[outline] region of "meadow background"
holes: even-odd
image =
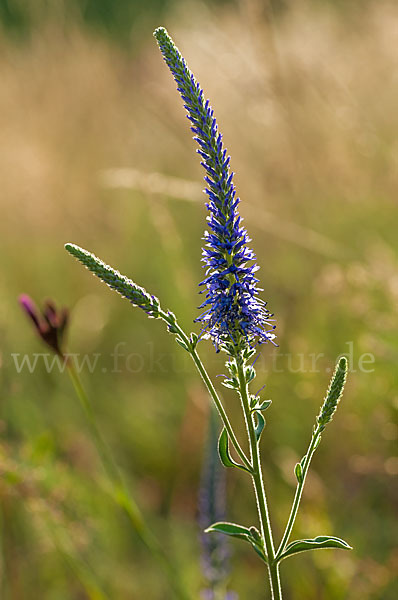
[[[332,551],[300,555],[281,565],[286,600],[395,600],[398,590],[393,578],[398,569],[397,530],[397,367],[398,5],[391,1],[281,1],[116,0],[0,1],[0,387],[0,597],[4,600],[78,600],[99,598],[92,581],[112,600],[173,598],[164,576],[105,492],[101,466],[68,377],[39,363],[31,374],[26,367],[18,374],[14,354],[45,352],[16,301],[24,291],[40,302],[49,296],[71,309],[68,351],[99,358],[93,373],[83,368],[82,377],[103,433],[112,448],[145,515],[176,560],[194,599],[206,585],[201,570],[197,503],[209,412],[209,400],[190,362],[161,325],[116,296],[74,262],[62,247],[67,240],[88,248],[157,295],[190,330],[197,315],[201,241],[206,219],[201,171],[178,94],[151,35],[157,25],[166,25],[212,102],[235,171],[242,212],[257,254],[264,296],[277,319],[279,348],[263,348],[257,376],[258,387],[266,383],[265,397],[273,399],[261,448],[276,538],[280,538],[294,492],[294,463],[302,457],[337,355],[349,351],[352,369],[343,401],[315,456],[293,537],[331,534],[343,537],[356,548],[352,552]],[[228,585],[242,599],[265,599],[264,569],[250,548],[238,541],[231,544],[231,572]],[[240,472],[228,472],[227,518],[249,525],[257,519],[251,491]],[[200,349],[213,377],[223,371],[223,359],[205,342]],[[221,389],[225,402],[239,418],[236,397]],[[121,356],[115,367],[113,354],[118,343]],[[322,354],[312,370],[310,354]]]

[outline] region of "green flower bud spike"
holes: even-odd
[[[115,269],[106,264],[93,254],[85,250],[74,244],[67,243],[64,248],[83,264],[83,265],[112,289],[128,300],[135,306],[142,308],[151,318],[158,318],[160,315],[160,302],[155,296],[151,295],[143,288],[138,285]]]
[[[348,362],[346,358],[342,357],[337,364],[328,388],[323,405],[322,405],[320,413],[317,420],[319,431],[323,431],[326,426],[332,419],[343,392],[346,381],[348,366]]]

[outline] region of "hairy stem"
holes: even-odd
[[[321,433],[321,429],[319,425],[314,431],[314,432],[302,466],[302,474],[301,481],[298,482],[288,522],[277,552],[276,557],[277,558],[282,554],[289,540],[295,521],[298,511],[305,483],[306,478],[312,458],[318,444]]]
[[[128,490],[127,486],[110,450],[102,436],[97,426],[93,409],[76,370],[71,360],[67,360],[67,370],[86,417],[91,436],[100,456],[105,471],[112,487],[112,494],[115,501],[126,513],[134,530],[151,553],[156,557],[163,568],[178,599],[183,600],[189,600],[190,596],[185,591],[179,578],[177,570],[174,566],[156,538],[147,526],[140,510]]]
[[[262,537],[264,542],[268,560],[268,566],[271,591],[273,600],[282,600],[282,593],[279,575],[279,566],[275,562],[275,552],[265,490],[262,473],[259,449],[259,445],[256,438],[253,416],[250,410],[248,387],[244,372],[244,364],[240,358],[236,358],[236,363],[240,387],[240,393],[243,411],[248,434],[250,449],[251,459],[253,466],[252,477],[256,498]]]
[[[245,466],[252,472],[252,466],[242,449],[236,437],[226,413],[224,408],[211,381],[207,372],[195,349],[191,354],[194,362],[207,387],[210,394],[216,406],[232,444]]]
[[[178,332],[178,334],[185,343],[187,347],[190,355],[200,375],[204,382],[215,405],[233,446],[244,464],[251,472],[252,466],[250,462],[241,447],[234,432],[225,410],[221,401],[207,372],[196,350],[191,348],[190,341],[188,337],[178,324],[174,323],[172,324]],[[168,315],[162,312],[161,316],[167,323],[169,322]]]

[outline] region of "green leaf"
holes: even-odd
[[[248,528],[234,523],[224,522],[218,522],[208,527],[205,531],[206,533],[217,532],[249,542],[255,551],[266,564],[267,562],[267,557],[263,550],[260,533],[258,531],[255,527]]]
[[[233,361],[228,361],[225,363],[228,370],[232,376],[233,376],[237,375],[238,371],[236,363]]]
[[[175,340],[184,350],[189,351],[189,349],[185,342],[179,337],[177,336],[175,339]]]
[[[249,529],[251,536],[251,537],[259,543],[261,543],[261,535],[259,531],[255,526],[251,526]]]
[[[230,389],[239,389],[239,384],[238,380],[234,377],[230,378],[232,379],[225,379],[222,383],[222,385]]]
[[[254,404],[251,408],[252,411],[263,411],[267,410],[270,406],[272,402],[272,400],[266,400],[262,402],[257,402],[257,398],[253,396],[254,400]]]
[[[245,370],[245,377],[246,383],[250,383],[256,376],[256,373],[254,367],[253,368],[250,364]]]
[[[229,445],[228,434],[225,428],[221,432],[218,443],[218,450],[221,462],[226,467],[236,467],[246,471],[251,472],[246,467],[240,464],[235,462],[231,457],[229,451]]]
[[[263,416],[260,412],[256,412],[257,423],[255,429],[255,431],[256,441],[259,442],[261,435],[265,425],[265,420]]]
[[[303,472],[301,463],[297,463],[295,466],[295,474],[298,482],[300,485],[303,481]]]
[[[250,529],[240,525],[234,523],[226,522],[217,522],[208,527],[205,531],[206,533],[215,532],[222,533],[229,536],[236,537],[247,540],[247,537],[251,537]]]
[[[266,400],[262,402],[259,407],[258,410],[263,411],[267,410],[270,406],[272,404],[272,400]]]
[[[248,348],[244,349],[246,350],[243,350],[242,356],[245,361],[249,360],[256,352],[256,350]],[[232,348],[233,350],[233,347]]]
[[[319,536],[313,539],[307,539],[294,541],[289,544],[277,560],[280,561],[294,554],[310,550],[319,549],[331,549],[335,548],[340,549],[353,549],[347,542],[339,538],[331,536]]]
[[[267,556],[266,555],[260,546],[250,539],[251,540],[248,540],[251,544],[253,548],[260,558],[267,564],[268,564]]]
[[[314,446],[314,452],[317,449],[321,441],[321,436],[322,438],[321,434],[319,434]]]

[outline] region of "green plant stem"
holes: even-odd
[[[203,379],[214,402],[220,415],[226,430],[227,430],[229,437],[237,453],[246,467],[251,471],[253,467],[242,449],[236,437],[224,408],[207,373],[207,372],[195,349],[191,354],[193,360],[200,374]]]
[[[71,360],[67,360],[67,370],[77,395],[85,414],[92,438],[100,456],[105,471],[111,484],[113,497],[116,502],[125,512],[129,518],[133,528],[141,540],[152,554],[159,560],[179,600],[189,600],[190,596],[184,590],[177,571],[170,561],[157,539],[148,528],[140,510],[128,490],[127,486],[110,450],[102,436],[97,426],[93,409],[76,370]]]
[[[188,337],[178,324],[174,324],[174,326],[177,330],[178,334],[185,343],[189,349],[188,351],[199,373],[203,380],[216,407],[233,446],[244,464],[251,472],[252,466],[250,462],[241,447],[237,439],[222,403],[206,370],[196,350],[191,348],[190,341]],[[162,313],[162,318],[169,324],[168,314]]]
[[[298,482],[288,522],[276,555],[277,560],[286,547],[290,537],[298,511],[305,483],[306,478],[313,455],[317,447],[321,433],[319,424],[315,429],[302,466],[302,479]]]
[[[251,459],[253,465],[252,474],[252,479],[255,492],[260,523],[261,532],[267,555],[268,561],[268,567],[271,591],[273,600],[282,600],[282,593],[279,574],[279,567],[275,560],[275,552],[270,519],[262,473],[259,449],[259,445],[256,438],[253,416],[250,410],[250,406],[248,388],[244,373],[244,366],[241,359],[237,358],[236,362],[240,387],[240,395],[248,434]]]

